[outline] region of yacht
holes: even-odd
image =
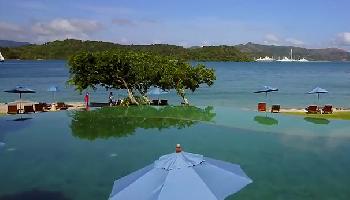
[[[283,59],[279,59],[276,61],[283,62],[294,62],[299,60],[297,60],[293,59],[293,52],[291,48],[290,54],[290,58],[286,57],[283,57]]]
[[[276,60],[272,57],[273,58],[271,58],[267,56],[263,57],[265,58],[261,58],[261,57],[255,60],[255,61],[260,62],[271,62]]]
[[[4,62],[5,59],[4,58],[1,53],[0,51],[0,62]]]
[[[299,59],[298,62],[308,62],[310,61],[304,58],[301,59]]]

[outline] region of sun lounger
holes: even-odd
[[[11,114],[18,114],[19,113],[17,107],[17,105],[8,105],[8,112],[6,113]]]
[[[156,105],[157,107],[160,103],[158,99],[154,100],[153,99],[151,105]]]
[[[46,103],[36,103],[38,104],[34,104],[35,112],[45,112],[47,110],[48,106]]]
[[[91,102],[89,106],[92,107],[106,107],[110,106],[109,103],[97,102]]]
[[[159,105],[164,106],[168,105],[168,100],[166,99],[161,99],[159,103]]]
[[[332,105],[325,105],[322,109],[322,113],[325,114],[332,114],[333,112]]]
[[[68,105],[67,105],[63,102],[57,102],[56,109],[59,110],[67,110],[68,109]]]
[[[305,110],[307,111],[307,114],[316,114],[320,113],[320,111],[318,107],[319,106],[313,105],[308,106]]]
[[[35,111],[33,105],[24,105],[24,107],[23,112],[26,113],[35,113]]]
[[[279,113],[280,111],[280,105],[272,105],[271,110],[272,113]]]
[[[258,104],[258,111],[261,112],[266,112],[266,103],[265,102],[261,102],[259,103]]]

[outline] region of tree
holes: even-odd
[[[210,87],[216,79],[214,70],[207,68],[202,64],[198,64],[193,67],[188,63],[183,61],[174,60],[170,60],[162,71],[162,76],[159,82],[159,87],[163,89],[176,89],[178,95],[182,98],[182,102],[187,105],[189,104],[188,100],[186,97],[186,88],[193,92],[198,88],[199,88],[201,84],[206,84]]]
[[[68,82],[76,87],[79,92],[88,88],[96,89],[99,84],[107,89],[126,89],[128,93],[128,100],[133,104],[140,104],[135,97],[135,90],[142,96],[142,101],[148,101],[147,92],[150,87],[158,87],[165,90],[176,89],[177,93],[182,97],[184,103],[188,105],[188,101],[185,96],[185,90],[188,89],[194,92],[202,83],[211,86],[216,78],[213,69],[209,69],[201,64],[193,67],[188,63],[184,61],[180,61],[172,58],[144,53],[128,51],[104,51],[106,52],[86,53],[80,53],[70,58],[69,63],[70,78]]]

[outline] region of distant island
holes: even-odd
[[[350,61],[350,52],[340,49],[335,48],[317,49],[308,49],[299,47],[287,46],[262,45],[258,44],[250,43],[231,46],[224,45],[216,46],[207,46],[199,47],[199,46],[187,48],[180,46],[165,44],[139,45],[124,45],[100,41],[85,41],[73,39],[67,39],[62,41],[54,41],[45,43],[40,45],[23,42],[5,41],[0,39],[0,51],[6,59],[67,59],[74,54],[85,51],[94,52],[108,50],[129,50],[146,52],[163,56],[171,56],[182,60],[205,61],[228,61],[245,62],[254,61],[255,58],[268,56],[277,58],[279,57],[288,56],[291,48],[293,49],[293,54],[295,58],[305,58],[312,61]]]

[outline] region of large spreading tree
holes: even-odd
[[[94,53],[86,52],[72,56],[69,60],[69,67],[70,75],[69,84],[74,85],[79,92],[89,88],[96,89],[99,85],[108,89],[126,89],[128,93],[128,100],[133,104],[140,104],[139,98],[135,98],[136,93],[140,94],[142,102],[148,102],[147,93],[151,87],[158,87],[164,90],[176,89],[177,94],[181,96],[184,103],[188,105],[188,101],[185,96],[185,92],[187,89],[193,92],[203,84],[211,86],[216,78],[214,71],[201,64],[193,66],[186,62],[177,60],[172,58],[144,53],[128,51],[106,51]]]

